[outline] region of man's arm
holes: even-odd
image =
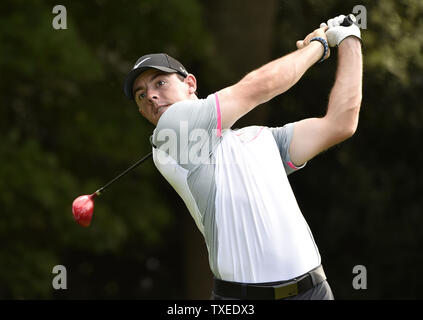
[[[285,56],[271,62],[249,73],[240,81],[236,84],[219,91],[218,96],[221,108],[221,123],[222,129],[231,127],[237,120],[257,106],[288,90],[301,78],[306,71],[321,58],[324,51],[323,45],[317,41],[309,42],[312,37],[321,37],[326,39],[325,31],[327,27],[317,29],[308,35],[303,42],[307,45]]]
[[[348,37],[339,44],[338,51],[338,64],[335,83],[331,91],[326,115],[322,118],[311,118],[300,121],[295,124],[294,131],[289,151],[291,160],[294,164],[299,166],[312,158],[316,155],[332,146],[341,142],[352,136],[357,128],[362,96],[362,57],[360,40],[354,37]]]

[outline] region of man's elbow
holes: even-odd
[[[336,128],[335,133],[337,140],[343,141],[352,137],[355,133],[357,131],[359,118],[359,113],[361,105],[361,97],[357,97],[350,100],[348,104],[349,107],[345,108],[341,115],[337,117],[335,127]]]
[[[345,128],[344,133],[344,139],[348,139],[352,137],[356,132],[358,127],[358,118],[353,121],[351,121],[349,125]]]
[[[361,105],[361,98],[355,101],[351,105],[346,111],[345,114],[344,122],[342,128],[340,128],[340,134],[343,136],[344,140],[352,137],[355,133],[357,131],[359,119],[359,113]]]
[[[266,77],[261,74],[256,70],[246,75],[237,85],[241,88],[250,104],[254,107],[268,101],[272,98],[272,91],[274,84],[274,80],[270,77]]]

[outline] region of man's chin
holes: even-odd
[[[149,121],[155,125],[157,125],[161,117],[167,109],[167,108],[164,110],[162,110],[158,112],[155,116],[155,124],[153,121]]]
[[[169,107],[170,106],[168,106],[160,108],[157,114],[157,119],[158,119],[162,116],[164,112],[166,112]]]

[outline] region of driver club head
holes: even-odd
[[[90,195],[83,195],[76,198],[73,202],[72,207],[72,211],[74,218],[78,224],[84,227],[88,227],[90,225],[92,218],[94,207],[94,199],[97,195],[98,194],[94,193]]]

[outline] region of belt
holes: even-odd
[[[298,295],[314,287],[325,280],[327,279],[322,266],[321,265],[316,268],[303,275],[290,280],[270,283],[260,283],[256,284],[235,282],[226,281],[214,278],[213,287],[213,292],[217,295],[223,297],[227,297],[240,299],[263,300],[276,300]]]

